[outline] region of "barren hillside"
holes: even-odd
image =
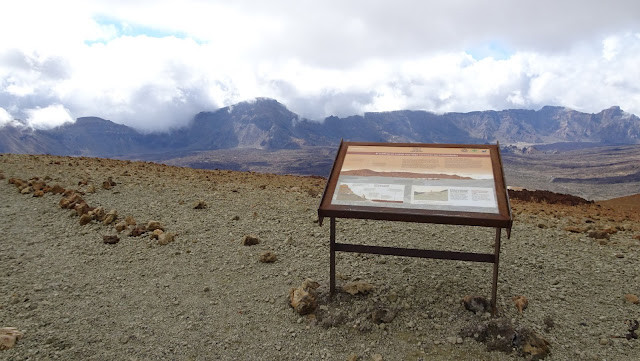
[[[332,298],[328,298],[329,226],[318,227],[316,211],[325,180],[317,177],[284,176],[243,172],[198,170],[147,163],[104,159],[0,154],[0,265],[0,327],[14,327],[24,335],[12,348],[0,351],[1,359],[166,360],[518,360],[545,356],[550,360],[635,360],[640,352],[639,341],[629,326],[640,319],[640,277],[637,271],[640,246],[640,218],[637,209],[620,207],[621,201],[567,205],[543,199],[511,199],[515,220],[511,240],[503,236],[498,293],[498,318],[492,318],[484,310],[468,311],[461,300],[466,296],[490,297],[492,268],[489,264],[338,253],[337,258],[338,286],[361,285],[354,295],[343,291]],[[338,220],[338,241],[378,245],[491,253],[494,230],[472,227],[348,220]],[[302,316],[289,305],[290,291],[309,277],[319,283],[316,308]],[[528,305],[520,313],[513,300],[524,295]],[[247,235],[259,238],[259,244],[245,246]],[[76,197],[74,209],[64,208],[73,196],[81,198],[87,208]],[[266,262],[265,251],[276,258]]]

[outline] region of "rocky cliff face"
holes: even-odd
[[[0,129],[0,152],[15,153],[47,153],[61,155],[78,155],[108,157],[131,157],[142,154],[186,152],[238,148],[248,148],[270,150],[297,149],[303,146],[335,145],[342,139],[353,141],[446,143],[494,143],[498,141],[505,145],[523,142],[537,144],[564,142],[588,142],[606,144],[640,144],[640,118],[613,107],[596,114],[583,113],[560,107],[545,107],[538,111],[517,109],[513,110],[436,114],[424,111],[412,111],[374,112],[343,118],[332,116],[321,122],[304,120],[274,99],[259,98],[254,101],[241,103],[211,112],[198,113],[188,126],[167,133],[143,134],[129,127],[96,117],[79,118],[76,122],[48,130],[35,130],[10,126]]]

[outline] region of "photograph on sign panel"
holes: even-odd
[[[478,148],[397,147],[391,146],[352,146],[347,148],[332,203],[337,205],[381,206],[390,207],[492,213],[498,213],[490,149]]]

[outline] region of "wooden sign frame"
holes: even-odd
[[[339,251],[490,263],[494,263],[491,308],[495,316],[501,229],[506,229],[509,238],[512,225],[512,216],[503,171],[499,145],[459,144],[376,143],[360,142],[341,142],[318,209],[319,225],[323,223],[324,217],[330,217],[330,293],[335,293],[335,252]],[[336,218],[348,218],[490,227],[496,229],[494,254],[371,246],[335,242],[335,228]]]

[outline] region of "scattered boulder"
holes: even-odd
[[[131,216],[127,216],[124,220],[127,226],[131,225],[135,226],[136,224],[136,223],[135,219]]]
[[[302,315],[306,315],[314,312],[317,306],[317,297],[316,290],[319,286],[319,284],[311,279],[307,279],[297,288],[291,288],[289,294],[290,304],[298,314]]]
[[[103,222],[104,225],[108,225],[114,222],[117,218],[117,212],[115,209],[110,211],[105,215]]]
[[[193,205],[193,208],[196,209],[204,209],[208,208],[208,207],[207,203],[201,200],[200,201],[196,201]]]
[[[354,281],[356,282],[351,282],[347,283],[342,287],[343,291],[344,291],[352,295],[361,294],[365,294],[372,290],[374,286],[366,282],[358,281]]]
[[[640,302],[640,300],[638,296],[634,294],[626,294],[625,297],[624,297],[627,302],[634,304],[639,304]]]
[[[116,184],[112,179],[112,177],[108,177],[108,179],[102,183],[102,188],[108,190],[115,186],[116,186]]]
[[[584,233],[586,230],[583,228],[575,226],[568,226],[564,228],[564,230],[573,233]]]
[[[106,215],[105,211],[103,207],[98,207],[88,212],[88,216],[89,215],[94,219],[98,221],[103,221]]]
[[[131,230],[128,235],[130,237],[137,237],[147,232],[147,230],[145,226],[138,225]]]
[[[272,263],[276,261],[277,259],[277,255],[270,251],[265,251],[261,253],[259,258],[260,262],[265,263]]]
[[[259,238],[257,236],[253,235],[246,235],[242,237],[241,243],[245,246],[250,246],[259,244],[261,242]]]
[[[158,240],[160,235],[164,233],[164,231],[159,229],[155,229],[150,236],[150,239],[155,240],[153,239]]]
[[[49,191],[53,194],[63,194],[65,191],[65,189],[61,186],[59,184],[55,184]]]
[[[588,237],[596,239],[610,239],[610,235],[608,232],[601,230],[594,230],[588,232]]]
[[[23,337],[23,333],[16,328],[12,327],[4,327],[0,329],[0,350],[7,350],[13,348],[18,340],[19,340]]]
[[[147,231],[153,231],[157,229],[164,230],[165,229],[161,222],[152,220],[150,221],[149,221],[146,227]]]
[[[103,242],[106,244],[115,244],[119,242],[120,240],[117,236],[113,235],[105,235],[107,236],[103,236]]]
[[[92,221],[92,217],[88,214],[82,214],[79,220],[80,225],[85,225],[91,222]]]
[[[388,308],[387,308],[381,307],[383,308],[378,308],[373,311],[371,317],[372,315],[372,321],[377,324],[384,323],[389,323],[393,321],[397,314],[397,312]]]
[[[466,309],[475,313],[483,313],[488,310],[490,305],[489,301],[485,298],[481,296],[477,296],[467,295],[461,301]]]
[[[520,295],[518,296],[514,296],[512,299],[519,313],[522,314],[524,309],[528,308],[528,299],[524,296]]]
[[[76,204],[74,208],[78,216],[81,216],[88,213],[88,212],[92,210],[92,209],[84,200],[79,203]]]
[[[114,227],[118,233],[121,232],[127,228],[126,222],[122,221],[118,223]]]
[[[167,232],[168,233],[163,233],[158,236],[158,244],[161,245],[165,245],[171,242],[173,242],[176,235],[175,233]]]
[[[522,354],[530,360],[541,360],[545,358],[550,354],[550,343],[545,339],[537,333],[524,328],[520,328],[517,335],[522,340],[521,349]]]

